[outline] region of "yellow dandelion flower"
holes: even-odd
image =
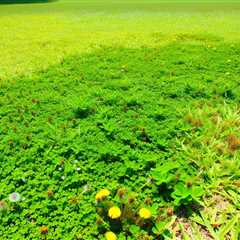
[[[150,210],[149,210],[146,208],[141,208],[139,211],[139,216],[144,219],[148,219],[151,218],[151,214]]]
[[[106,240],[117,240],[117,237],[113,232],[109,231],[105,233],[105,236]]]
[[[120,217],[121,215],[121,211],[118,207],[114,206],[115,207],[111,207],[108,212],[108,216],[113,219],[116,219]]]
[[[96,194],[95,198],[97,201],[101,201],[102,200],[108,196],[110,195],[110,191],[107,189],[102,189]]]

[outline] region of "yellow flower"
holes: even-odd
[[[141,208],[139,211],[139,216],[144,219],[147,219],[151,218],[151,214],[150,210],[149,210],[145,208]]]
[[[101,201],[102,200],[108,196],[110,195],[110,191],[107,189],[103,189],[101,190],[96,194],[95,198],[97,201]]]
[[[113,219],[116,219],[120,217],[121,215],[121,211],[118,207],[114,206],[116,207],[111,207],[108,212],[108,216]]]
[[[112,232],[108,231],[110,232],[106,232],[105,234],[105,238],[108,240],[117,240],[117,236]]]

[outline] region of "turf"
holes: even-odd
[[[126,1],[122,2],[114,1],[107,1],[103,3],[96,1],[57,1],[44,4],[31,4],[1,5],[0,8],[0,50],[1,54],[0,79],[9,79],[9,77],[30,74],[38,69],[43,69],[52,64],[60,62],[65,56],[79,53],[88,52],[102,45],[106,45],[110,46],[114,45],[126,47],[157,46],[177,40],[179,34],[185,34],[196,35],[192,40],[202,38],[214,37],[228,41],[238,41],[240,35],[239,31],[240,11],[239,3],[220,3],[216,4],[212,3],[205,4],[201,3],[183,4],[185,3],[163,3],[160,1],[153,1],[149,2],[143,1]]]
[[[21,4],[5,4],[0,6],[1,37],[0,41],[1,59],[0,74],[1,81],[0,96],[0,239],[103,239],[106,231],[114,231],[120,239],[217,239],[238,239],[240,231],[239,219],[239,152],[240,144],[239,89],[240,66],[239,17],[239,4],[165,3],[158,1],[143,1],[105,1],[103,5],[96,1],[59,1],[47,3]],[[119,203],[119,189],[126,188],[136,201],[131,210],[136,212],[143,206],[151,209],[153,221],[146,226],[123,219],[117,226],[103,215],[95,201],[96,192],[106,187],[112,192],[107,207]],[[21,194],[21,201],[13,204],[8,198],[13,191]]]

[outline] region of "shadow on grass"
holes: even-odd
[[[26,4],[41,3],[46,3],[55,2],[59,0],[0,0],[0,4]]]

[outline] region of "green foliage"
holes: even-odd
[[[146,202],[145,204],[141,203],[137,198],[133,197],[133,193],[130,192],[126,189],[118,189],[116,196],[108,196],[105,198],[97,201],[96,210],[98,214],[97,221],[98,229],[100,234],[106,232],[114,232],[123,238],[130,239],[137,239],[139,240],[144,239],[148,240],[153,239],[160,239],[165,234],[171,234],[169,230],[175,221],[176,217],[168,214],[167,213],[166,208],[164,212],[157,204],[150,205],[149,206],[150,202]],[[109,213],[112,207],[116,207],[117,206],[122,213],[114,220]]]
[[[156,167],[151,173],[152,178],[154,179],[156,183],[159,188],[159,194],[164,196],[165,200],[169,201],[169,202],[173,201],[173,203],[176,207],[180,207],[182,205],[190,206],[191,203],[198,202],[199,198],[205,193],[202,188],[197,181],[197,179],[193,182],[192,182],[194,170],[192,168],[192,172],[188,170],[177,162],[169,161],[162,164]]]
[[[232,46],[221,42],[214,47],[205,45],[177,42],[160,48],[150,48],[144,47],[139,49],[121,48],[103,48],[89,54],[66,58],[61,64],[53,66],[44,71],[32,75],[14,79],[14,83],[4,84],[0,90],[0,152],[1,164],[0,199],[8,204],[7,212],[1,212],[0,223],[0,235],[4,239],[38,239],[46,235],[47,239],[96,239],[102,234],[95,222],[97,216],[94,201],[94,196],[97,190],[102,188],[117,189],[124,186],[137,195],[138,203],[134,211],[141,205],[147,205],[151,210],[154,221],[151,226],[151,230],[138,229],[130,224],[123,224],[132,232],[139,231],[142,240],[142,231],[171,238],[171,229],[169,225],[176,216],[186,216],[199,210],[197,205],[205,205],[204,200],[212,189],[218,190],[225,182],[214,181],[219,179],[228,182],[225,189],[232,200],[238,202],[237,178],[240,170],[233,167],[239,157],[236,128],[231,129],[236,136],[228,138],[229,133],[224,132],[219,139],[228,146],[220,157],[230,163],[227,169],[227,176],[222,177],[219,167],[218,155],[209,151],[213,146],[204,138],[209,132],[208,116],[198,122],[194,110],[206,106],[210,106],[219,110],[233,107],[239,100],[239,60],[240,46],[236,44]],[[9,202],[8,195],[13,192],[19,192],[23,199],[15,206]],[[46,231],[42,226],[48,226],[48,232],[43,234],[39,229]],[[110,227],[106,220],[102,231]],[[126,237],[123,233],[119,233],[119,239]],[[228,227],[221,232],[229,234]],[[228,221],[228,226],[238,225]],[[189,117],[189,108],[193,115]],[[115,203],[119,202],[115,199],[111,199]],[[174,209],[168,212],[169,207]]]
[[[29,3],[27,4],[40,3],[46,3],[56,1],[54,0],[0,0],[0,4],[24,4]]]

